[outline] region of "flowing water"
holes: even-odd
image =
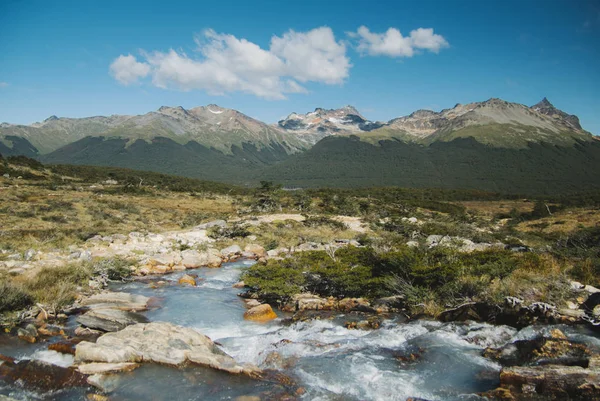
[[[144,313],[152,321],[165,321],[197,329],[221,345],[223,349],[237,360],[276,370],[292,378],[305,392],[300,398],[307,400],[404,400],[408,397],[419,397],[430,400],[484,400],[475,393],[496,388],[501,366],[481,356],[482,350],[489,346],[498,347],[514,340],[532,338],[551,327],[527,328],[520,331],[506,326],[494,326],[477,323],[443,323],[423,320],[406,323],[392,320],[384,322],[380,329],[369,331],[346,329],[342,324],[352,316],[340,316],[334,319],[291,323],[284,322],[285,314],[279,313],[280,319],[263,324],[244,321],[245,306],[232,286],[239,278],[241,271],[249,262],[228,263],[219,269],[202,268],[184,272],[198,275],[201,280],[196,288],[176,285],[183,272],[161,277],[168,284],[153,288],[143,281],[112,286],[112,290],[130,292],[158,298],[159,307]],[[241,395],[255,395],[263,399],[276,397],[281,388],[270,383],[227,374],[200,367],[181,369],[152,365],[145,365],[133,372],[120,374],[111,398],[117,400],[232,400]],[[39,359],[64,366],[72,364],[72,357],[45,350],[46,345],[26,345],[5,339],[0,345],[0,353],[20,358]],[[0,394],[9,394],[17,399],[80,399],[84,393],[76,391],[42,395],[12,387],[0,387]],[[572,339],[600,348],[600,339],[583,328],[559,327]]]

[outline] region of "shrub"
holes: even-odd
[[[12,283],[4,279],[0,283],[0,313],[24,308],[33,304],[33,298],[22,286]]]

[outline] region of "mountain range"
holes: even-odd
[[[600,141],[581,127],[579,119],[556,108],[546,98],[531,107],[494,98],[486,101],[463,104],[439,111],[421,110],[386,122],[370,121],[352,106],[329,110],[319,108],[305,114],[293,113],[274,124],[267,124],[234,110],[212,105],[188,109],[164,106],[155,111],[135,116],[121,115],[69,118],[52,116],[41,122],[28,125],[0,124],[0,154],[33,156],[46,163],[120,166],[250,185],[264,178],[295,186],[383,186],[387,185],[468,188],[525,193],[569,192],[600,188],[600,182],[594,173],[600,166]]]

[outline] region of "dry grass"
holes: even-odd
[[[534,202],[523,200],[504,200],[500,201],[469,201],[459,202],[466,207],[468,212],[484,217],[492,218],[497,215],[502,214],[508,215],[512,210],[516,210],[521,213],[528,213],[533,210]]]
[[[582,228],[586,228],[600,226],[600,209],[587,209],[577,208],[559,211],[550,216],[536,220],[523,222],[517,225],[517,230],[523,232],[541,232],[545,234],[560,233],[569,233]]]
[[[126,234],[132,231],[145,231],[158,232],[182,229],[212,219],[235,214],[233,199],[225,196],[201,197],[183,193],[165,192],[154,190],[144,196],[118,195],[95,192],[93,189],[77,190],[62,188],[55,191],[36,186],[20,185],[2,189],[3,200],[0,206],[0,248],[22,251],[28,248],[44,250],[82,243],[88,237],[95,234],[108,235],[118,233]]]

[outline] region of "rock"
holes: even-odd
[[[54,336],[64,335],[64,332],[62,328],[58,326],[43,324],[42,326],[38,328],[38,334],[45,336],[51,337]]]
[[[86,377],[80,373],[72,369],[66,368],[36,360],[24,360],[17,362],[3,361],[0,365],[0,379],[13,383],[18,381],[19,383],[27,388],[34,388],[43,391],[55,391],[73,387],[86,387]]]
[[[71,341],[58,341],[60,342],[53,343],[48,346],[48,349],[54,351],[65,354],[75,355],[75,349],[76,343],[75,343]]]
[[[266,304],[261,304],[263,305],[256,306],[250,309],[244,313],[244,319],[253,321],[264,322],[275,319],[278,317],[272,309],[270,305]]]
[[[208,265],[208,253],[201,253],[197,251],[193,250],[186,250],[181,252],[182,261],[181,264],[187,268],[196,268]]]
[[[245,286],[245,285],[244,281],[240,281],[238,282],[234,284],[233,284],[232,288],[238,288],[238,289],[246,287]]]
[[[221,250],[220,252],[223,257],[230,258],[241,255],[242,253],[242,249],[237,245],[233,245],[228,247]]]
[[[105,393],[109,393],[117,389],[120,383],[120,376],[116,374],[95,374],[87,377],[87,383],[92,386],[97,388]]]
[[[178,281],[179,284],[184,285],[196,286],[197,284],[195,278],[189,275],[183,275]]]
[[[78,337],[88,337],[93,338],[98,337],[103,334],[104,334],[104,332],[97,330],[92,329],[85,327],[79,326],[74,330],[74,334]]]
[[[227,224],[225,220],[216,220],[201,224],[195,227],[195,229],[200,230],[205,230],[212,227],[221,227],[223,228],[227,226]]]
[[[398,312],[405,308],[406,304],[405,297],[402,295],[398,295],[394,296],[386,297],[383,298],[375,299],[372,304],[375,309],[379,312]]]
[[[548,365],[544,366],[512,367],[503,368],[500,374],[500,388],[505,390],[504,395],[510,399],[518,401],[525,400],[600,400],[600,371],[588,369],[577,366],[566,366]]]
[[[275,257],[279,255],[279,251],[274,249],[272,250],[267,251],[267,256],[270,257]]]
[[[104,395],[92,393],[86,395],[86,399],[89,401],[110,401],[108,397]]]
[[[544,365],[555,364],[588,367],[591,353],[584,344],[570,342],[560,330],[552,330],[549,337],[545,337],[541,336],[530,340],[519,340],[497,349],[489,348],[484,351],[484,356],[496,360],[505,366],[526,365]]]
[[[137,363],[126,363],[91,363],[83,364],[78,366],[78,371],[83,374],[90,375],[99,374],[103,374],[121,372],[128,372],[137,368],[141,365]]]
[[[357,311],[371,313],[376,313],[376,310],[370,306],[370,303],[366,300],[362,298],[345,298],[340,300],[338,304],[338,310],[348,312],[353,311]]]
[[[255,376],[260,374],[260,370],[254,366],[237,364],[232,358],[221,350],[206,336],[192,329],[161,322],[154,322],[150,323],[131,325],[120,331],[106,334],[97,339],[97,343],[82,342],[77,345],[75,358],[77,362],[94,362],[117,363],[131,362],[136,363],[144,361],[165,364],[175,366],[180,366],[187,362],[193,363],[232,373],[240,373]]]
[[[80,305],[87,306],[93,309],[100,308],[111,308],[129,311],[140,311],[147,310],[148,306],[149,298],[141,295],[117,292],[105,292],[103,293],[96,294],[82,300]]]
[[[444,322],[459,321],[463,322],[468,320],[479,321],[492,321],[500,311],[500,308],[486,303],[476,303],[467,303],[451,309],[443,311],[438,317],[439,320]]]
[[[121,330],[130,325],[138,323],[145,323],[149,320],[144,316],[140,314],[116,309],[93,309],[77,317],[76,321],[82,325],[93,329],[97,329],[109,332],[117,331]]]
[[[24,254],[24,259],[27,261],[32,261],[37,252],[33,249],[28,249]]]
[[[313,310],[331,310],[335,308],[334,300],[322,298],[316,295],[308,293],[304,293],[300,294],[297,294],[292,297],[292,307],[287,309],[292,312],[296,311]]]
[[[262,246],[255,244],[248,244],[244,249],[244,251],[252,253],[258,257],[265,257],[267,254],[265,250]]]
[[[246,299],[244,301],[245,303],[245,307],[249,309],[253,308],[262,304],[257,300],[255,299]]]
[[[30,343],[34,343],[37,341],[38,333],[38,332],[35,326],[31,324],[29,324],[24,328],[19,328],[17,331],[18,338],[25,341]]]

